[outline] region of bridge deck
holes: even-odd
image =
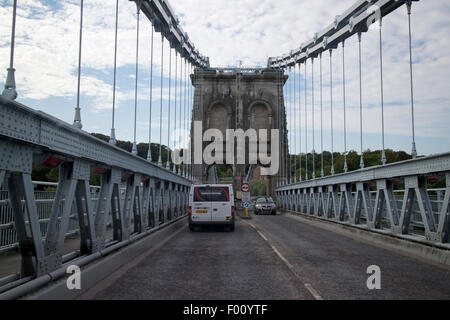
[[[317,227],[302,219],[286,213],[282,213],[277,216],[255,216],[250,220],[238,219],[235,233],[213,229],[189,233],[185,219],[177,223],[178,230],[157,247],[118,270],[83,295],[80,299],[120,299],[312,299],[321,297],[325,299],[450,299],[450,269],[429,264],[393,251],[371,245],[349,237]],[[368,276],[366,270],[369,265],[378,265],[381,269],[381,290],[368,290],[366,284]]]

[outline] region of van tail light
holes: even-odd
[[[191,216],[192,216],[192,207],[190,206],[188,206],[188,215]]]
[[[234,218],[235,215],[235,206],[232,206],[231,209],[231,213]]]

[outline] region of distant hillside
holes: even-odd
[[[365,167],[370,167],[378,165],[381,165],[381,157],[382,151],[380,150],[372,151],[369,150],[365,151],[363,156]],[[412,156],[403,151],[395,151],[389,149],[385,150],[387,161],[387,163],[392,163],[411,159]],[[349,151],[347,157],[348,172],[360,169],[360,155],[355,151]],[[344,155],[335,151],[334,156],[334,160],[335,172],[336,174],[344,172]],[[324,171],[325,175],[331,175],[331,167],[332,161],[331,156],[331,152],[325,151],[323,155],[324,167]],[[321,154],[315,153],[314,158],[315,170],[316,176],[320,176],[321,172]],[[296,160],[297,176],[298,176],[300,169],[300,160],[298,156],[295,157],[291,154],[291,166],[292,174],[294,174],[295,166],[295,162]],[[312,153],[308,153],[308,176],[312,177],[312,161],[313,157]],[[304,177],[306,172],[305,167],[305,161],[306,159],[305,154],[302,154],[302,176]]]
[[[41,166],[33,165],[32,179],[35,181],[43,181],[54,182],[58,181],[58,169],[49,169]],[[377,166],[381,164],[381,150],[372,151],[367,149],[364,154],[365,167]],[[403,151],[394,151],[387,148],[386,153],[387,163],[392,163],[411,159],[411,155]],[[360,169],[360,155],[355,151],[349,151],[347,157],[348,170],[352,171]],[[344,155],[335,151],[334,156],[335,174],[343,173],[344,163]],[[217,175],[223,179],[232,176],[232,170],[230,166],[226,165],[217,165]],[[331,153],[325,150],[324,154],[324,171],[325,175],[331,175]],[[298,156],[291,155],[291,171],[293,176],[295,169],[295,160],[296,162],[296,172],[298,177],[300,170],[300,160]],[[139,156],[146,160],[149,146],[149,143],[141,143],[137,147]],[[316,176],[320,177],[321,161],[321,154],[315,153],[314,158]],[[132,142],[128,141],[117,140],[117,146],[129,152],[132,150]],[[158,159],[159,151],[159,144],[151,143],[151,149],[152,157],[155,163]],[[308,153],[308,177],[312,178],[312,153]],[[92,133],[92,136],[96,137],[106,142],[109,142],[109,137],[105,135],[97,133]],[[168,148],[162,145],[162,161],[167,162]],[[442,180],[429,185],[431,187],[445,187],[445,181]],[[305,177],[305,154],[302,154],[302,166],[301,171],[302,177]],[[90,182],[94,185],[99,185],[99,180],[98,176],[93,176]]]
[[[138,152],[138,156],[143,157],[141,158],[147,159],[148,149],[149,143],[139,143],[137,146]],[[116,146],[131,153],[133,144],[131,141],[127,141],[117,140]],[[151,143],[151,152],[153,161],[156,162],[158,161],[159,151],[159,144]],[[109,136],[97,133],[92,133],[91,135],[104,141],[109,143]],[[162,160],[164,164],[167,160],[167,156],[168,154],[167,147],[163,145],[162,148]]]

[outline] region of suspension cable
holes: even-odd
[[[329,50],[330,54],[330,107],[331,127],[331,175],[335,175],[334,162],[334,135],[333,114],[333,78],[332,57],[332,49]]]
[[[178,52],[179,51],[175,50],[175,79],[174,106],[174,132],[176,133],[178,128],[177,125],[177,96],[178,76]],[[172,172],[176,174],[177,172],[177,168],[175,163],[174,162]],[[177,147],[175,141],[174,143],[174,152],[176,147]]]
[[[345,40],[343,40],[342,43],[342,66],[343,74],[342,72],[343,80],[343,106],[344,114],[343,112],[344,118],[344,173],[348,172],[347,157],[347,144],[346,123],[346,88],[345,67]]]
[[[161,49],[161,66],[160,93],[160,119],[159,148],[159,157],[158,164],[161,168],[162,164],[162,119],[163,99],[163,84],[164,58],[164,37],[162,33],[161,34],[161,38],[162,42]]]
[[[364,168],[363,147],[363,112],[362,91],[362,63],[361,44],[361,40],[362,36],[361,32],[358,33],[359,51],[359,84],[360,112],[360,145],[361,153],[360,164],[360,168],[362,169]]]
[[[282,164],[280,181],[280,185],[284,185],[285,177],[285,170],[287,161],[282,161],[282,154],[286,153],[285,136],[286,129],[283,123],[283,116],[285,112],[284,97],[284,70],[280,63],[279,68],[280,86],[278,92],[279,100],[278,98],[279,110],[278,108],[279,114],[279,128],[282,133],[280,136],[280,146],[284,149],[280,153],[280,163]],[[284,107],[283,110],[280,108]]]
[[[14,0],[13,5],[13,9],[12,28],[11,32],[10,55],[10,64],[7,70],[7,77],[4,89],[2,93],[2,96],[8,99],[15,100],[17,96],[15,77],[14,60],[15,40],[16,18],[17,4],[17,0]]]
[[[16,20],[17,4],[17,0],[14,0],[13,5],[13,15],[11,35],[10,54],[10,69],[13,69],[14,65],[14,58],[15,42],[15,38]]]
[[[138,82],[139,60],[139,36],[140,28],[139,30],[140,24],[140,10],[141,2],[140,0],[136,3],[137,7],[137,22],[136,43],[136,63],[135,84],[135,98],[134,119],[134,140],[132,150],[133,155],[137,155],[136,129],[137,125],[137,114],[138,92]]]
[[[290,158],[289,141],[289,137],[291,133],[289,129],[289,126],[290,122],[288,122],[289,101],[289,87],[290,81],[289,76],[289,72],[288,68],[286,68],[286,72],[288,77],[285,88],[284,89],[284,95],[286,104],[285,109],[285,118],[286,122],[285,123],[287,131],[287,160],[286,175],[286,179],[287,183],[285,184],[289,184],[289,176]]]
[[[183,128],[185,135],[186,133],[186,112],[187,94],[187,61],[185,58],[185,72],[184,87],[185,93],[184,98],[183,117]],[[184,167],[183,174],[184,177],[186,177],[187,171],[187,162]],[[185,137],[185,143],[187,139]]]
[[[296,118],[297,110],[296,112],[297,107],[296,92],[296,63],[294,63],[293,83],[294,88],[293,93],[294,91],[294,97],[293,108],[294,110],[292,120],[293,118],[294,128],[294,133],[293,131],[294,137],[294,183],[297,183],[297,144],[296,133],[297,129],[295,123],[296,125]]]
[[[312,56],[311,61],[311,68],[312,72],[311,85],[311,92],[312,96],[311,100],[312,118],[312,141],[313,145],[312,152],[312,179],[316,179],[315,170],[315,115],[314,94],[315,94],[314,87],[314,59]]]
[[[289,97],[289,106],[288,111],[289,109],[289,117],[288,115],[289,122],[289,128],[288,126],[289,132],[289,140],[291,140],[291,143],[288,143],[288,146],[293,144],[292,143],[292,120],[292,80],[291,78],[292,74],[292,70],[290,66],[289,67],[288,71],[289,75],[289,87],[288,85],[289,93],[288,91]],[[289,148],[289,154],[288,152],[289,158],[289,184],[293,183],[292,182],[292,159],[291,152],[294,148]]]
[[[195,87],[198,81],[198,76],[195,65],[193,65],[192,68],[192,76],[193,74],[192,86],[191,90],[192,90],[192,107],[191,128],[191,133],[193,133],[194,115],[197,111],[196,112],[195,95],[196,89]],[[196,169],[195,164],[192,160],[191,162],[191,178],[194,182],[197,179],[195,170]],[[189,155],[192,159],[192,136],[191,134],[191,139],[189,143]]]
[[[150,79],[150,103],[149,108],[150,106],[149,119],[149,144],[148,148],[147,161],[152,162],[153,162],[151,148],[152,127],[152,108],[153,102],[152,104],[153,90],[153,70],[154,50],[154,27],[152,24],[151,29],[151,48]]]
[[[74,123],[73,124],[76,128],[82,129],[81,117],[80,102],[80,97],[81,75],[81,69],[82,47],[82,42],[83,20],[83,9],[84,5],[83,0],[81,0],[80,5],[80,23],[79,44],[78,66],[77,99],[77,105],[75,111]]]
[[[299,82],[298,86],[299,94],[299,118],[298,116],[299,124],[299,168],[300,170],[299,175],[299,179],[300,183],[303,179],[302,176],[302,135],[301,116],[302,111],[301,108],[301,64],[299,61]]]
[[[307,60],[305,60],[305,116],[304,114],[305,120],[305,151],[306,155],[305,166],[305,180],[309,180],[308,173],[308,134],[307,109]]]
[[[109,143],[113,145],[116,145],[115,129],[115,113],[116,93],[116,89],[117,67],[117,54],[118,32],[118,4],[119,0],[116,0],[115,24],[115,39],[114,60],[114,69],[113,90],[113,103],[112,110],[112,123],[110,139]]]
[[[193,86],[191,79],[191,76],[195,70],[194,69],[194,65],[190,63],[189,89],[190,88],[190,106],[189,127],[189,139],[188,150],[190,147],[192,142],[193,116],[194,109]],[[190,180],[193,180],[193,167],[192,160],[189,166],[190,170],[190,174],[189,176]]]
[[[187,102],[187,108],[186,127],[188,132],[187,147],[188,149],[190,144],[191,132],[190,127],[191,123],[190,119],[191,107],[191,102],[190,104],[191,98],[191,89],[190,80],[191,68],[191,64],[190,62],[188,67],[187,84],[188,93]],[[189,163],[187,165],[187,178],[190,179],[191,172],[191,167]]]
[[[171,155],[170,148],[170,130],[171,110],[171,73],[172,65],[171,67],[172,61],[172,57],[171,53],[172,51],[169,43],[169,87],[168,116],[168,127],[167,136],[168,134],[167,141],[167,161],[165,165],[166,169],[170,170],[170,153]]]
[[[323,81],[322,76],[323,72],[322,67],[322,51],[320,54],[320,111],[321,117],[320,115],[321,129],[321,177],[324,177],[324,157],[323,138]]]
[[[182,138],[183,140],[182,133],[182,111],[183,93],[183,89],[182,85],[183,79],[183,59],[180,53],[180,93],[179,112],[179,134],[178,139],[179,147],[182,148]],[[182,173],[183,157],[181,160],[179,167],[179,174],[181,177]]]
[[[382,165],[385,165],[387,161],[386,162],[385,145],[385,137],[384,116],[384,94],[383,73],[383,64],[382,33],[382,20],[380,17],[379,24],[379,32],[380,64],[380,78],[381,100],[382,122]]]
[[[277,93],[277,125],[279,130],[281,129],[280,114],[280,87],[281,83],[280,68],[278,64],[276,71],[276,75]],[[277,180],[277,186],[278,188],[281,184],[280,170],[278,171]],[[281,148],[281,137],[282,135],[280,133],[279,137],[279,141],[278,141]],[[281,156],[282,152],[279,152],[279,160],[281,160]],[[282,161],[279,161],[280,165],[282,165]]]
[[[409,42],[410,64],[410,78],[411,100],[411,107],[412,129],[412,157],[414,160],[417,156],[417,153],[415,135],[415,127],[414,106],[414,102],[413,79],[413,69],[412,46],[412,42],[411,19],[411,13],[412,1],[408,0],[406,4],[407,6],[408,19],[409,35]]]

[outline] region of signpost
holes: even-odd
[[[242,195],[242,205],[245,209],[246,217],[248,217],[248,208],[250,207],[251,203],[250,190],[250,186],[248,183],[244,183],[241,187]]]

